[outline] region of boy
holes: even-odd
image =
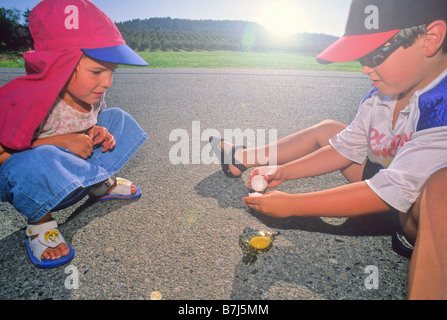
[[[363,67],[362,72],[369,76],[374,87],[361,104],[358,114],[349,126],[333,121],[326,121],[276,142],[277,162],[276,172],[265,176],[271,188],[287,180],[319,175],[337,170],[341,171],[350,184],[329,190],[305,194],[287,194],[275,191],[267,193],[261,197],[244,198],[245,205],[262,213],[278,217],[298,215],[317,216],[350,217],[379,212],[398,211],[397,232],[393,239],[393,247],[397,247],[401,254],[411,256],[408,295],[409,299],[447,299],[447,217],[443,214],[447,209],[447,197],[443,196],[447,188],[447,53],[446,42],[447,0],[353,0],[344,36],[317,57],[317,62],[326,63],[359,60]],[[254,159],[248,156],[251,152],[258,153],[253,149],[233,149],[233,163],[227,166],[233,176],[240,175],[245,169],[259,164],[248,164],[245,159]],[[230,143],[223,141],[220,146],[224,153]],[[258,174],[260,169],[254,169],[250,174],[250,178]],[[271,146],[264,146],[265,152],[266,156]]]

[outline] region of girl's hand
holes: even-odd
[[[12,154],[8,151],[0,144],[0,167],[11,155]]]
[[[264,194],[264,195],[256,197],[247,197],[243,199],[245,205],[263,214],[271,216],[280,218],[284,218],[289,217],[294,215],[293,209],[294,205],[291,196],[292,195],[277,191],[273,191]]]
[[[111,150],[115,147],[116,143],[114,136],[110,134],[106,128],[104,127],[97,126],[93,126],[92,128],[88,130],[87,134],[92,140],[95,146],[96,145],[103,145],[102,152],[107,152],[105,151]]]
[[[253,177],[257,175],[261,175],[265,177],[265,178],[268,183],[268,188],[272,188],[277,186],[283,183],[286,179],[285,179],[282,166],[269,166],[267,167],[263,167],[257,168],[253,170],[250,172],[248,185],[251,189],[251,181]]]
[[[92,139],[88,135],[81,133],[75,133],[59,136],[56,138],[60,139],[61,143],[54,143],[54,144],[62,146],[69,150],[73,153],[84,159],[90,157],[93,152],[94,145]],[[40,139],[43,140],[45,139]]]

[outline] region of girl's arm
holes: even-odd
[[[93,141],[87,134],[81,133],[72,133],[68,134],[50,137],[37,139],[32,142],[32,146],[47,145],[54,145],[62,147],[67,149],[84,159],[87,159],[93,152]]]
[[[4,147],[0,144],[0,165],[2,165],[11,155],[12,154],[7,151],[6,151]]]
[[[84,159],[87,159],[93,152],[93,141],[87,134],[79,133],[73,133],[69,134],[37,139],[32,142],[32,146],[47,145],[54,145],[62,147],[67,149]],[[11,155],[0,143],[0,165],[4,163]]]

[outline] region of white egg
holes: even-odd
[[[265,176],[256,175],[258,176],[254,176],[251,181],[252,189],[257,192],[264,192],[267,188],[268,183],[267,182],[264,177]]]

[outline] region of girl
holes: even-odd
[[[147,135],[130,115],[119,109],[105,109],[104,95],[112,83],[112,74],[119,64],[146,65],[148,64],[127,46],[113,22],[93,4],[86,0],[44,0],[33,9],[29,16],[29,27],[35,43],[35,50],[24,53],[27,75],[16,79],[0,88],[0,200],[10,202],[19,212],[27,217],[29,223],[26,229],[26,246],[32,262],[42,268],[56,267],[73,259],[75,251],[67,244],[57,228],[57,224],[51,217],[50,212],[65,208],[78,202],[87,195],[97,201],[116,199],[132,199],[140,197],[142,192],[128,180],[118,178],[114,181],[109,178],[120,170],[147,139]]]

